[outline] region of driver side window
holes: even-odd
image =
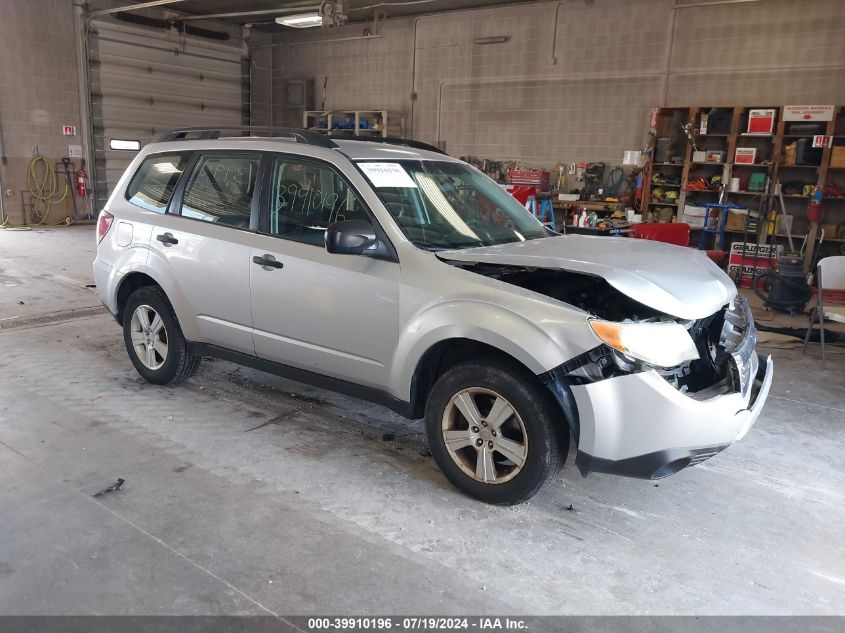
[[[338,221],[356,219],[369,219],[363,203],[342,177],[333,169],[323,164],[294,157],[276,157],[274,162],[271,180],[269,221],[268,230],[271,235],[323,247],[325,230],[331,224]]]

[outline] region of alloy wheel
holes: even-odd
[[[168,341],[167,332],[160,314],[149,305],[141,305],[133,312],[130,327],[131,340],[133,348],[142,364],[150,370],[158,370],[164,365],[168,354]]]
[[[503,396],[489,389],[475,387],[462,390],[452,397],[444,410],[441,427],[444,443],[451,458],[462,471],[476,481],[489,484],[499,484],[511,480],[522,470],[528,455],[528,439],[524,424],[516,410]]]

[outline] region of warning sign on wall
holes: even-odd
[[[784,121],[832,121],[834,110],[834,105],[798,105],[796,106],[784,106]]]

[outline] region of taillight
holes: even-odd
[[[113,215],[105,211],[100,212],[97,225],[97,240],[99,244],[107,233],[114,219]]]

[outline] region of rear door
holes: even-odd
[[[387,383],[387,370],[396,344],[398,325],[399,263],[362,256],[329,254],[324,245],[325,228],[338,220],[364,219],[374,221],[350,183],[330,164],[298,156],[275,155],[268,175],[267,204],[262,205],[262,226],[253,246],[250,272],[256,354],[262,358],[378,389]]]
[[[195,329],[194,340],[245,353],[254,354],[249,282],[250,268],[250,251],[258,224],[258,196],[254,194],[261,167],[261,154],[256,152],[216,151],[196,154],[188,167],[189,173],[182,179],[168,211],[153,230],[150,246],[150,265],[164,266],[167,276],[176,287],[175,297],[171,297],[180,319],[184,318],[176,304],[178,300]]]

